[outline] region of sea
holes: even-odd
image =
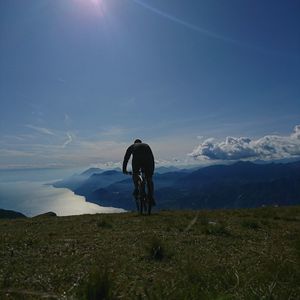
[[[79,169],[20,169],[18,170],[0,170],[0,209],[12,210],[20,212],[30,217],[51,211],[56,213],[59,216],[102,213],[118,213],[125,212],[123,209],[111,207],[103,207],[86,201],[84,197],[76,195],[68,189],[64,188],[55,188],[50,184],[61,179],[83,171]]]

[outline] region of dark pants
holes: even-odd
[[[140,162],[134,162],[133,160],[132,164],[133,180],[135,188],[135,192],[134,193],[135,195],[138,189],[138,176],[141,172],[142,173],[146,176],[145,177],[147,185],[147,192],[148,196],[151,200],[153,199],[154,191],[154,186],[152,178],[153,174],[153,168],[147,164],[144,164]]]

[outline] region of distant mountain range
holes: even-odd
[[[25,218],[29,218],[23,214],[22,213],[11,210],[0,209],[0,219],[14,219]],[[57,216],[56,213],[52,212],[48,212],[44,213],[37,215],[31,218],[51,217],[53,217]]]
[[[206,209],[229,208],[247,208],[265,205],[289,205],[300,204],[300,161],[288,163],[275,163],[257,164],[249,162],[238,162],[231,165],[217,165],[196,169],[178,169],[173,167],[169,169],[163,168],[160,173],[154,174],[155,196],[157,203],[157,209]],[[71,189],[74,193],[85,197],[87,201],[103,206],[116,207],[133,210],[135,206],[132,195],[133,186],[131,177],[127,177],[118,170],[104,171],[100,169],[89,169],[81,174],[72,176],[59,182],[53,183],[54,187],[63,187]]]
[[[11,219],[22,218],[26,218],[26,216],[19,212],[11,211],[13,210],[8,210],[0,209],[0,219]]]

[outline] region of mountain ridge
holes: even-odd
[[[25,215],[19,212],[17,212],[13,210],[0,209],[0,219],[13,219],[24,218],[28,218]]]
[[[241,161],[230,165],[218,165],[208,166],[194,170],[173,171],[161,174],[155,173],[154,177],[155,191],[155,195],[158,205],[158,209],[207,209],[230,208],[247,208],[265,205],[294,205],[300,203],[300,161],[285,163],[256,164],[251,162],[245,162]],[[132,195],[133,186],[131,178],[127,178],[121,172],[115,171],[107,171],[100,174],[94,174],[83,181],[79,187],[72,189],[75,193],[85,197],[87,201],[103,206],[110,206],[123,208],[129,210],[135,209],[135,206]]]

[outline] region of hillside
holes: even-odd
[[[161,211],[149,217],[139,216],[134,213],[107,215],[88,215],[64,217],[51,217],[10,220],[0,220],[0,299],[93,299],[92,294],[103,295],[97,299],[300,299],[300,206],[293,207],[268,207],[256,209],[201,211]]]

